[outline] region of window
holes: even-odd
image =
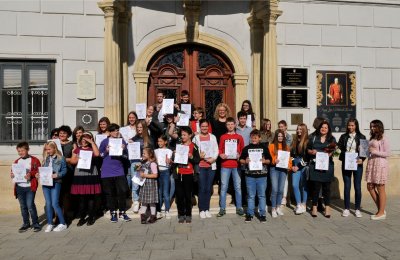
[[[0,143],[13,143],[25,140],[32,142],[42,142],[48,139],[49,132],[52,128],[54,124],[54,63],[53,61],[28,61],[24,62],[18,61],[0,61],[0,89],[1,93],[0,116]]]

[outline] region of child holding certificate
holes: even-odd
[[[71,194],[77,196],[79,203],[79,209],[78,213],[80,218],[76,226],[82,226],[87,222],[87,226],[93,225],[95,221],[96,203],[101,194],[101,190],[99,170],[98,171],[96,160],[100,155],[98,148],[94,141],[93,136],[90,132],[84,132],[78,142],[82,145],[74,149],[70,164],[76,165],[71,189]],[[85,218],[88,214],[88,219]]]
[[[292,163],[289,159],[290,155],[289,153],[290,149],[288,144],[286,142],[286,136],[284,131],[277,129],[275,133],[273,142],[270,144],[268,148],[272,158],[270,171],[271,185],[272,189],[271,194],[271,199],[272,209],[271,214],[273,218],[284,215],[281,207],[281,203],[284,191],[285,183],[287,177],[288,169],[292,168]]]
[[[240,163],[245,166],[245,177],[247,192],[247,205],[248,205],[245,222],[251,222],[254,216],[255,202],[255,195],[257,194],[258,199],[259,219],[261,223],[266,223],[266,198],[265,194],[267,183],[268,164],[270,164],[272,158],[266,146],[260,143],[261,139],[261,135],[259,130],[253,129],[250,134],[251,143],[247,146],[244,147],[240,157]],[[253,168],[253,164],[260,164],[261,168],[256,165]]]
[[[43,162],[42,164],[44,168],[49,167],[52,173],[51,177],[53,180],[53,186],[47,186],[42,184],[42,187],[45,199],[46,208],[47,226],[44,232],[49,232],[53,231],[57,232],[62,231],[68,229],[64,217],[63,212],[59,204],[59,200],[61,188],[62,178],[66,175],[67,171],[67,166],[65,158],[61,154],[61,152],[57,148],[56,142],[50,141],[44,145],[43,158]],[[57,214],[60,224],[54,228],[53,221],[53,211]],[[39,172],[36,177],[38,177],[43,173]]]
[[[17,144],[16,148],[19,158],[16,160],[14,162],[11,173],[11,177],[15,180],[17,175],[20,175],[24,178],[18,178],[23,180],[21,181],[15,181],[14,194],[18,200],[20,204],[21,213],[23,220],[23,224],[18,231],[21,233],[27,231],[29,228],[33,227],[34,232],[37,232],[41,230],[41,227],[38,221],[37,211],[36,206],[34,201],[36,192],[38,186],[38,182],[36,176],[40,163],[39,159],[33,156],[29,155],[29,144],[26,142],[22,142]],[[32,223],[32,227],[30,223],[29,216],[31,217]]]

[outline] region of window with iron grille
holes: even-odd
[[[0,114],[0,143],[15,143],[24,140],[34,143],[36,142],[41,143],[46,140],[54,124],[54,61],[0,61],[0,89],[1,93]]]

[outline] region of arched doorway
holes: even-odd
[[[186,90],[190,92],[191,102],[196,106],[204,107],[208,119],[212,118],[215,108],[220,102],[226,102],[233,110],[235,107],[235,101],[233,81],[233,71],[231,62],[223,54],[216,50],[199,45],[189,45],[183,44],[164,49],[158,52],[151,60],[147,69],[150,73],[149,77],[147,99],[147,104],[154,104],[157,91],[162,90],[165,94],[167,98],[173,98],[178,101],[182,90]]]

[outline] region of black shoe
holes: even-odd
[[[142,214],[140,215],[141,219],[141,224],[147,224],[147,218],[146,214]]]
[[[77,224],[78,228],[79,227],[85,224],[86,222],[85,218],[80,218]]]
[[[149,220],[148,223],[151,224],[155,223],[157,220],[157,219],[156,215],[151,215]]]
[[[33,224],[33,231],[36,232],[40,232],[42,228],[40,225],[41,224],[35,223],[37,224]]]
[[[30,230],[30,225],[25,225],[25,224],[19,228],[18,231],[20,233],[26,232],[29,228]]]
[[[87,222],[87,226],[91,226],[92,225],[95,223],[95,218],[89,218]]]
[[[253,217],[253,216],[246,214],[245,219],[245,223],[248,223],[252,221]]]
[[[259,217],[260,223],[266,223],[267,219],[266,221],[266,216],[261,216]]]
[[[192,217],[190,216],[186,216],[185,220],[187,224],[190,224],[192,221]]]
[[[178,222],[179,224],[183,224],[185,221],[185,216],[179,216],[178,218]]]

